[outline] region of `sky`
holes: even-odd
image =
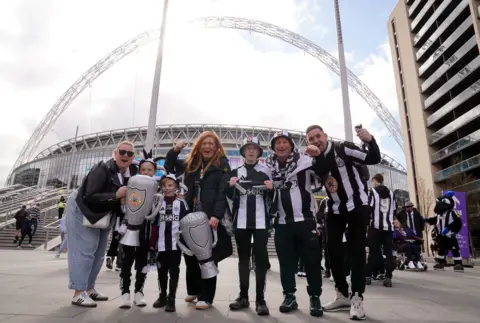
[[[338,57],[333,0],[174,0],[169,5],[157,120],[157,124],[217,123],[274,127],[303,131],[311,123],[321,124],[330,136],[344,138],[343,112],[339,77],[321,62],[286,42],[257,33],[227,29],[206,29],[189,22],[195,18],[209,16],[231,16],[258,20],[274,24],[297,33]],[[76,0],[18,0],[0,2],[0,105],[2,115],[0,123],[0,188],[24,145],[61,95],[85,72],[98,61],[123,43],[141,33],[160,26],[163,0],[114,1]],[[147,126],[157,45],[155,41],[138,49],[114,65],[89,85],[59,117],[38,147],[34,155],[54,144],[73,137],[77,125],[80,135],[113,129]],[[339,0],[347,65],[380,99],[400,124],[387,30],[388,17],[397,0],[368,0],[368,7],[363,0]],[[362,123],[376,138],[383,152],[405,165],[404,154],[380,119],[361,97],[349,88],[353,124]]]

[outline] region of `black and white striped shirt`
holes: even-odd
[[[291,173],[286,174],[287,170],[276,161],[276,167],[272,169],[272,177],[276,191],[274,201],[278,217],[277,224],[283,224],[311,220],[316,222],[315,213],[315,200],[313,196],[313,192],[316,180],[316,176],[313,170],[313,162],[311,158],[305,155],[300,154],[300,158],[296,163],[296,167]]]
[[[319,156],[315,158],[315,171],[318,176],[322,177],[329,199],[328,204],[330,212],[337,214],[349,212],[363,205],[368,205],[368,186],[366,181],[361,175],[359,171],[359,165],[369,165],[378,164],[381,160],[380,150],[374,138],[368,145],[368,151],[362,150],[354,144],[350,142],[345,142],[334,143],[329,140],[326,150]]]
[[[395,215],[396,211],[396,204],[393,192],[383,185],[379,185],[371,190],[369,196],[369,205],[371,206],[372,214],[370,226],[376,229],[384,231],[393,231],[393,219]]]
[[[265,190],[257,190],[247,183],[242,183],[243,180],[261,183],[271,179],[270,169],[264,164],[258,162],[253,165],[245,164],[235,169],[231,173],[231,177],[237,177],[241,186],[246,189],[246,193],[239,192],[234,186],[227,189],[227,196],[234,199],[233,207],[234,221],[235,228],[240,229],[267,229],[269,218],[266,200],[268,197],[269,192]],[[273,190],[271,194],[273,197]]]
[[[38,221],[41,215],[41,212],[40,207],[36,206],[34,206],[28,211],[30,216],[31,216],[33,221]]]
[[[178,250],[176,233],[180,231],[180,220],[188,213],[188,207],[185,201],[181,199],[170,199],[166,196],[160,209],[159,213],[152,223],[152,235],[156,241],[158,252],[173,250]]]

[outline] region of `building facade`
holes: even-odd
[[[480,12],[480,0],[399,0],[391,14],[388,23],[388,30],[399,105],[407,164],[408,184],[410,196],[417,205],[425,204],[426,197],[439,195],[442,190],[448,189],[467,192],[467,210],[472,233],[480,228],[480,206],[479,202],[480,184]],[[472,237],[477,240],[480,236],[477,231]]]
[[[480,63],[479,0],[436,1],[432,0],[400,0],[392,12],[388,24],[388,28],[397,88],[407,161],[409,191],[411,196],[417,198],[422,189],[429,189],[438,195],[443,188],[469,192],[480,190]]]
[[[115,148],[121,141],[127,140],[133,142],[137,152],[142,151],[146,137],[147,127],[107,131],[78,137],[77,141],[70,139],[52,146],[39,153],[32,161],[24,164],[15,169],[12,184],[21,184],[29,186],[37,185],[41,187],[65,187],[74,188],[79,186],[92,167],[100,161],[110,159]],[[239,152],[244,137],[257,135],[264,150],[263,160],[270,152],[270,139],[278,129],[259,127],[248,127],[221,125],[169,125],[156,127],[154,156],[164,156],[180,138],[188,143],[180,158],[190,151],[191,146],[200,133],[206,130],[214,130],[222,141],[232,168],[237,167],[242,164],[243,160]],[[380,173],[384,174],[386,185],[392,188],[403,192],[407,192],[407,179],[406,172],[403,166],[387,155],[383,155],[381,163],[370,167],[370,174]],[[297,131],[290,131],[298,148],[302,151],[306,146],[304,133]]]

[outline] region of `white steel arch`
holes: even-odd
[[[130,39],[106,55],[84,73],[63,93],[37,127],[32,135],[22,149],[7,178],[7,183],[10,183],[13,169],[30,160],[39,144],[51,129],[60,115],[66,110],[79,94],[101,75],[120,60],[137,49],[159,38],[160,30],[154,29],[140,34]],[[319,46],[307,39],[291,31],[272,24],[247,18],[229,17],[206,17],[193,20],[207,28],[223,28],[243,30],[264,34],[284,41],[310,54],[328,67],[339,76],[339,64],[337,59]],[[369,105],[377,114],[398,144],[403,150],[403,142],[399,124],[375,94],[352,72],[348,70],[348,83]]]

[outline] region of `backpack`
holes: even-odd
[[[370,173],[368,168],[367,165],[352,161],[348,158],[346,156],[344,149],[341,148],[340,142],[336,142],[334,141],[333,143],[336,155],[338,156],[346,163],[352,164],[352,166],[356,168],[362,181],[367,182],[370,180]]]

